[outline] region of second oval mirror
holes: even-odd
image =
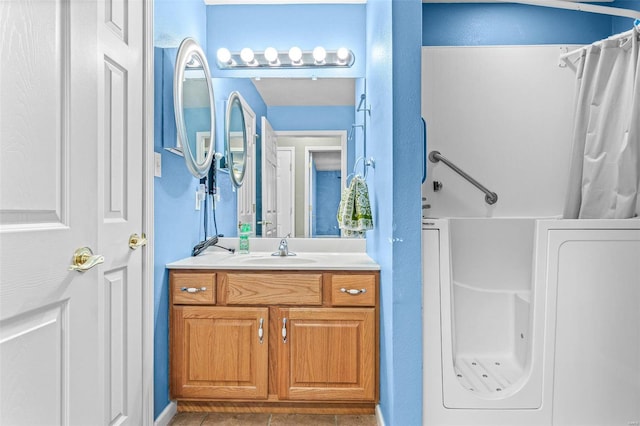
[[[232,92],[229,97],[226,111],[225,130],[225,154],[227,159],[230,177],[232,182],[235,187],[239,187],[243,184],[246,166],[247,136],[243,105],[244,101],[238,92]]]
[[[201,178],[207,174],[214,156],[215,146],[213,139],[215,132],[215,119],[213,86],[211,81],[209,68],[203,51],[196,41],[190,38],[186,38],[182,42],[178,51],[175,67],[174,78],[174,109],[179,143],[181,145],[187,167],[194,177]]]

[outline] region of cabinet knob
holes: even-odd
[[[366,289],[365,288],[359,289],[351,289],[341,288],[340,291],[351,295],[356,295],[364,293],[366,293]]]

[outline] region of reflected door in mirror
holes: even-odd
[[[265,117],[262,117],[262,180],[262,231],[261,235],[264,237],[278,237],[277,232],[277,183],[276,179],[277,175],[277,139],[276,134],[270,124]]]

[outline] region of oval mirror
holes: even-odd
[[[214,140],[215,128],[214,93],[208,64],[204,52],[195,40],[191,38],[186,38],[182,42],[178,50],[175,67],[173,91],[174,97],[174,107],[178,141],[182,148],[186,164],[188,169],[194,177],[199,178],[206,176],[215,153],[215,145]]]
[[[235,187],[240,187],[244,179],[246,165],[247,135],[243,105],[244,101],[238,92],[232,92],[229,97],[226,110],[225,137],[225,152],[227,159],[231,180]]]

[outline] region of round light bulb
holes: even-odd
[[[313,49],[313,56],[316,63],[322,63],[325,61],[326,55],[326,50],[321,46],[319,46]]]
[[[271,47],[267,47],[264,52],[264,56],[266,60],[270,63],[275,63],[278,59],[278,52],[275,48]]]
[[[350,55],[350,52],[347,48],[343,47],[342,47],[337,50],[336,54],[339,61],[345,63],[348,59]]]
[[[302,51],[299,47],[295,46],[289,49],[289,57],[294,64],[298,63],[299,64],[302,58]]]
[[[249,48],[243,48],[240,52],[240,56],[242,60],[243,61],[248,64],[250,64],[254,59],[254,52]]]
[[[225,64],[229,63],[231,60],[231,52],[226,48],[219,48],[216,55],[219,62]]]

